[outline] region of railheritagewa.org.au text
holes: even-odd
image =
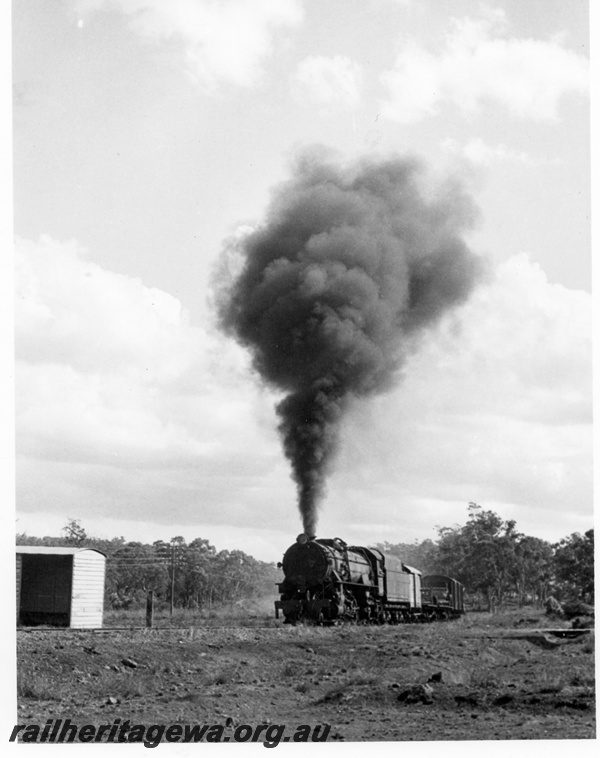
[[[283,742],[302,743],[327,741],[331,726],[326,724],[322,725],[300,725],[292,729],[283,724],[261,724],[254,726],[244,724],[228,727],[221,724],[153,724],[148,726],[117,718],[110,724],[93,725],[89,724],[79,726],[68,719],[49,719],[43,724],[19,724],[15,725],[9,738],[9,742],[42,743],[142,743],[149,748],[157,747],[161,742],[172,743],[191,743],[204,742],[211,743],[232,742],[236,743],[255,742],[262,742],[265,747],[272,748]]]

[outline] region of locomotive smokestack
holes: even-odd
[[[424,172],[417,161],[410,159],[363,161],[349,168],[340,166],[317,151],[303,153],[290,180],[275,191],[264,224],[236,244],[244,259],[242,272],[224,288],[219,308],[222,326],[252,352],[254,366],[266,383],[286,394],[276,408],[285,453],[291,463],[305,534],[316,535],[317,511],[338,444],[340,423],[351,399],[375,394],[390,388],[407,354],[424,334],[449,309],[466,300],[478,277],[482,265],[462,240],[461,233],[472,224],[476,214],[471,200],[456,182],[435,192],[423,186]]]

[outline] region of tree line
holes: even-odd
[[[589,604],[594,603],[594,530],[590,529],[583,534],[574,533],[553,544],[539,538],[526,535],[518,531],[514,520],[505,521],[491,510],[486,510],[475,503],[469,503],[467,523],[450,527],[437,527],[438,539],[406,544],[381,543],[377,547],[383,551],[396,555],[406,563],[419,569],[424,574],[442,574],[454,577],[463,583],[471,602],[479,601],[492,608],[511,602],[521,605],[528,603],[544,603],[550,595],[561,601],[580,600]]]
[[[188,543],[180,535],[168,541],[158,540],[151,544],[132,541],[127,542],[121,537],[108,540],[89,537],[78,520],[69,520],[60,537],[35,537],[24,534],[17,535],[17,545],[71,546],[95,548],[107,554],[105,594],[105,607],[115,609],[134,609],[142,607],[149,591],[153,592],[158,603],[177,608],[201,609],[234,604],[239,601],[260,598],[274,594],[275,583],[281,580],[275,564],[258,560],[240,550],[217,550],[207,539],[197,538]]]
[[[583,534],[574,533],[555,544],[518,532],[515,520],[505,521],[495,513],[470,502],[466,524],[437,528],[438,539],[411,543],[382,543],[375,546],[384,552],[398,556],[404,563],[416,567],[424,574],[442,574],[454,577],[465,585],[467,596],[472,602],[484,603],[490,608],[509,603],[544,603],[550,595],[560,600],[579,600],[592,605],[594,600],[594,530],[590,529]],[[276,584],[283,579],[275,564],[261,561],[239,550],[217,550],[207,539],[197,538],[188,543],[180,536],[148,544],[126,541],[121,537],[108,540],[89,537],[79,521],[70,519],[59,537],[31,537],[24,534],[17,535],[17,545],[73,546],[97,548],[107,555],[106,606],[115,609],[140,608],[149,590],[153,591],[157,600],[177,608],[200,609],[233,604],[239,601],[274,596]]]

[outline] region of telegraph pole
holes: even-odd
[[[146,628],[152,628],[153,624],[154,598],[154,591],[150,590],[147,592],[146,607]]]
[[[170,605],[170,615],[172,619],[173,615],[174,605],[175,579],[175,546],[173,542],[171,542],[171,582]]]

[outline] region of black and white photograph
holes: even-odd
[[[134,744],[180,752],[225,743],[291,750],[286,744],[369,743],[377,749],[457,752],[474,749],[587,750],[596,737],[594,601],[590,11],[585,0],[16,0],[6,12],[12,97],[10,234],[14,287],[14,360],[4,372],[15,398],[7,428],[15,446],[5,470],[9,487],[7,608],[15,608],[8,662],[17,660],[4,742],[18,744]]]

